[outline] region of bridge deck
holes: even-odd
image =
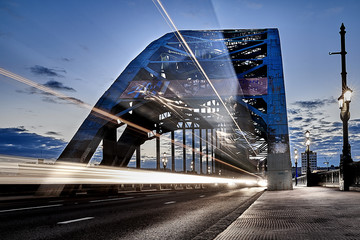
[[[359,226],[360,218],[360,192],[342,192],[334,188],[310,187],[297,187],[292,191],[267,191],[261,197],[224,231],[216,237],[217,240],[234,239],[360,239],[360,230]]]

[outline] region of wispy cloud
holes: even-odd
[[[74,88],[66,86],[62,83],[58,81],[52,80],[50,80],[44,84],[43,85],[47,87],[51,88],[55,90],[60,90],[76,92],[76,90]]]
[[[328,98],[326,99],[318,99],[307,101],[297,101],[292,105],[298,106],[302,108],[309,109],[313,109],[322,107],[329,104],[333,104],[337,102],[336,101],[334,98]]]
[[[70,62],[74,60],[70,58],[69,58],[64,57],[60,59],[65,62]]]
[[[48,135],[59,136],[61,136],[63,135],[59,133],[54,131],[49,131],[44,134]]]
[[[40,76],[57,77],[64,77],[61,73],[66,73],[66,71],[64,70],[59,70],[38,65],[34,65],[36,66],[30,67],[31,72],[35,74]]]

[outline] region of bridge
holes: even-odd
[[[201,174],[213,173],[231,176],[238,174],[267,177],[269,190],[292,189],[288,131],[283,73],[278,29],[234,29],[236,30],[182,31],[167,34],[153,42],[132,61],[99,100],[58,159],[67,162],[88,163],[101,143],[103,148],[103,157],[101,165],[126,167],[135,152],[136,156],[136,167],[140,169],[140,146],[151,139],[156,139],[156,170],[161,168],[160,143],[165,134],[170,132],[171,148],[171,170],[175,171],[175,164],[181,164],[183,173],[191,166],[191,171]],[[175,162],[175,146],[182,148],[182,163]],[[188,147],[192,150],[192,159],[189,165],[186,153]],[[182,132],[182,137],[175,139],[175,132]],[[117,129],[126,125],[119,137]],[[191,147],[186,136],[191,131]],[[195,149],[195,140],[199,141],[199,150]]]

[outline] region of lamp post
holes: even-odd
[[[306,142],[305,140],[306,148],[306,153],[307,159],[306,157],[307,163],[307,168],[306,172],[307,184],[308,187],[311,186],[311,178],[310,159],[309,155],[310,153],[310,133],[308,130],[305,132]]]
[[[165,153],[164,151],[162,160],[164,171],[166,171],[167,162],[168,162],[166,154],[166,151]]]
[[[344,24],[342,24],[340,28],[341,44],[341,52],[337,52],[329,53],[331,55],[336,54],[340,54],[341,56],[342,70],[341,74],[342,78],[342,91],[341,95],[338,99],[340,111],[340,118],[343,123],[343,148],[341,157],[340,162],[340,177],[339,182],[340,186],[340,190],[348,191],[351,183],[350,166],[351,161],[352,163],[350,145],[348,139],[348,121],[350,118],[350,111],[349,111],[351,99],[352,91],[347,85],[347,81],[346,76],[347,76],[346,67],[346,55],[347,53],[345,49],[345,33],[346,33]]]
[[[297,171],[298,157],[298,151],[296,148],[294,152],[295,152],[295,186],[297,186],[297,175],[298,177]]]

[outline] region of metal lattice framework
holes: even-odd
[[[96,111],[91,112],[58,159],[65,161],[80,162],[88,162],[101,142],[103,141],[103,165],[127,166],[135,151],[147,140],[160,137],[162,133],[171,132],[173,142],[173,130],[182,129],[185,134],[186,129],[206,129],[206,142],[209,143],[208,134],[212,137],[211,145],[215,143],[215,158],[250,172],[258,171],[260,165],[267,163],[270,189],[291,189],[291,172],[285,94],[279,36],[277,29],[258,29],[250,30],[179,31],[182,35],[206,74],[202,73],[189,54],[183,42],[179,40],[176,33],[169,33],[153,42],[131,62],[96,104],[94,108],[102,110],[116,117],[103,116]],[[116,137],[116,128],[127,123],[126,128],[120,137]],[[160,168],[159,156],[156,167]]]

